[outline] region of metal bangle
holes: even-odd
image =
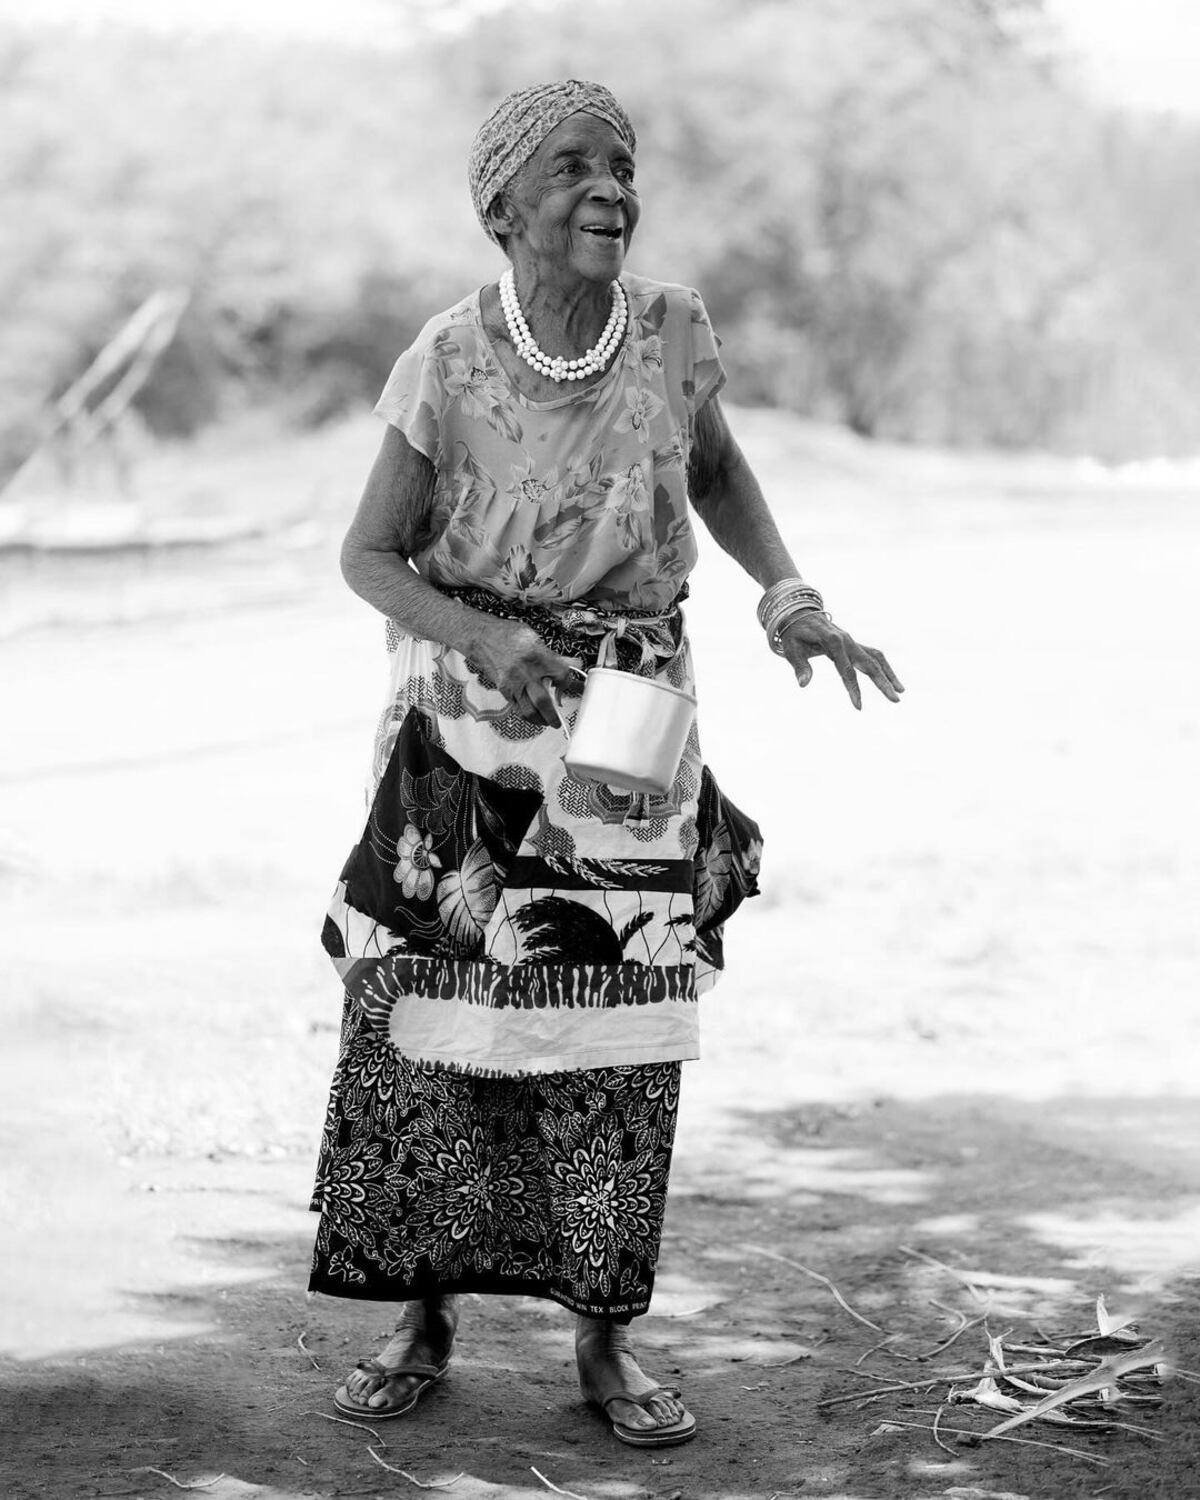
[[[778,581],[768,588],[764,593],[757,607],[758,622],[763,625],[767,614],[782,597],[793,590],[817,592],[800,575]]]
[[[772,608],[764,612],[762,623],[765,632],[769,635],[773,634],[783,620],[797,610],[810,609],[824,610],[824,601],[818,591],[806,590],[802,592],[795,591],[779,599]]]
[[[782,644],[782,637],[788,626],[792,623],[801,615],[807,613],[818,613],[826,620],[831,622],[832,618],[828,610],[813,605],[804,605],[792,610],[774,626],[773,630],[768,633],[768,639],[771,650],[778,655],[783,655]]]

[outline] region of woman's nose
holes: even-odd
[[[618,180],[609,173],[602,173],[594,180],[589,194],[591,198],[611,204],[623,202],[625,197],[624,192]]]

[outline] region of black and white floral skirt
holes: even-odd
[[[678,1104],[681,1063],[620,1066],[510,1078],[466,1075],[406,1060],[354,1002],[347,1009],[312,1204],[321,1214],[309,1290],[352,1299],[407,1300],[454,1292],[511,1293],[547,1297],[576,1312],[626,1321],[649,1307],[661,1234]]]

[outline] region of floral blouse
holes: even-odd
[[[624,275],[631,316],[624,343],[601,381],[585,389],[573,387],[549,402],[533,402],[512,388],[483,327],[478,292],[433,318],[396,363],[375,410],[431,460],[438,474],[431,508],[411,559],[422,576],[446,587],[481,586],[505,597],[541,604],[582,600],[655,612],[669,605],[697,560],[688,512],[686,475],[695,413],[725,383],[716,340],[699,294],[685,287]]]

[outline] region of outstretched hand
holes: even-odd
[[[832,661],[855,708],[861,710],[862,700],[858,676],[860,672],[874,683],[882,694],[892,702],[898,702],[905,689],[881,650],[862,645],[817,610],[797,614],[783,629],[780,643],[784,655],[791,665],[801,688],[807,686],[812,677],[811,657],[823,654]]]
[[[532,628],[518,621],[487,616],[471,658],[526,721],[558,727],[561,723],[552,691],[553,686],[579,691],[580,670],[577,665],[550,650]]]

